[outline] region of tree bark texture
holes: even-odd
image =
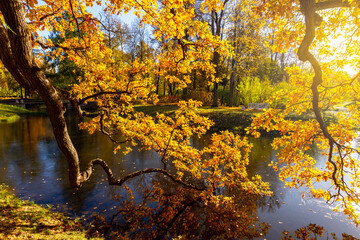
[[[19,83],[23,87],[29,90],[36,91],[41,97],[46,104],[56,140],[59,147],[66,157],[68,162],[70,182],[73,187],[77,187],[80,185],[79,178],[80,170],[79,163],[79,159],[76,151],[69,136],[64,116],[65,108],[58,92],[42,71],[35,61],[32,48],[31,37],[25,18],[25,14],[21,0],[2,0],[0,3],[0,10],[4,17],[5,24],[0,24],[0,58],[4,65],[13,76]]]

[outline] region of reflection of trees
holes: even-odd
[[[331,235],[332,239],[336,240],[338,238],[335,233],[330,233],[325,230],[324,227],[314,224],[311,223],[307,225],[307,226],[299,228],[298,229],[294,231],[294,236],[297,239],[304,239],[302,240],[309,239],[317,239],[323,236],[327,235],[327,239],[329,239],[329,235]],[[288,240],[294,240],[295,238],[293,238],[291,233],[288,231],[283,231],[282,234],[281,239]],[[359,239],[351,235],[345,234],[347,233],[342,233],[342,239],[345,240],[359,240]]]
[[[30,118],[26,118],[19,122],[22,123],[22,131],[19,133],[20,137],[23,137],[22,141],[31,143],[33,144],[26,144],[25,150],[24,148],[25,153],[31,153],[35,150],[36,152],[36,149],[32,149],[37,147],[37,143],[41,140],[48,137],[52,137],[52,132],[50,127],[50,123],[47,118],[39,117],[34,117]]]
[[[247,168],[249,175],[252,176],[258,174],[262,176],[263,180],[270,183],[271,191],[273,192],[272,196],[262,196],[257,198],[257,202],[258,208],[262,211],[274,212],[281,207],[280,203],[285,196],[280,192],[284,184],[279,180],[278,175],[273,169],[268,166],[271,161],[276,161],[275,153],[271,146],[272,139],[263,137],[258,139],[250,138],[250,140],[253,145],[250,156],[250,162]]]
[[[185,239],[205,239],[218,238],[222,239],[247,238],[260,237],[266,233],[269,226],[259,221],[257,215],[256,195],[249,194],[248,192],[234,191],[223,191],[235,197],[233,201],[228,201],[220,195],[218,203],[214,205],[214,201],[207,202],[194,190],[185,189],[159,174],[154,174],[150,177],[142,177],[134,179],[130,183],[130,187],[125,187],[126,191],[122,191],[122,195],[118,197],[119,201],[119,207],[111,220],[111,226],[105,230],[112,230],[111,235],[115,238],[126,235],[132,239],[162,239],[165,237],[181,237]],[[99,222],[97,217],[97,224],[104,225],[103,221]]]
[[[9,124],[1,124],[0,127],[1,144],[0,157],[2,160],[2,166],[12,173],[10,177],[23,184],[30,182],[29,181],[29,177],[24,174],[32,172],[31,176],[36,176],[42,162],[40,161],[42,152],[40,146],[41,141],[52,136],[52,132],[51,127],[47,118],[41,117],[30,117],[26,118],[23,118],[16,122]]]
[[[279,196],[275,195],[271,195],[273,196],[259,196],[256,200],[257,205],[259,210],[264,211],[270,212],[274,212],[281,207],[281,205],[280,201]],[[282,195],[279,195],[281,196],[280,198],[283,199]]]
[[[21,149],[24,153],[28,154],[32,154],[38,151],[37,147],[37,143],[41,140],[48,137],[52,137],[52,132],[50,129],[50,124],[47,118],[41,117],[27,117],[20,120],[14,123],[8,124],[1,124],[0,128],[0,132],[2,147],[3,149],[7,149],[15,143],[22,142],[28,144],[23,144],[22,149]]]

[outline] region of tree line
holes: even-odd
[[[286,86],[288,78],[285,68],[295,63],[296,59],[293,52],[281,53],[274,52],[270,47],[272,41],[268,20],[260,17],[253,10],[257,3],[256,1],[225,1],[223,5],[224,9],[219,12],[213,11],[209,13],[201,12],[199,4],[194,4],[195,18],[207,23],[213,35],[228,43],[228,47],[234,55],[228,56],[217,56],[216,51],[211,62],[216,66],[216,83],[202,69],[194,69],[189,75],[189,82],[185,86],[162,75],[160,67],[155,68],[149,74],[152,78],[154,89],[152,93],[160,98],[160,103],[174,103],[180,100],[195,99],[215,107],[220,105],[227,106],[233,106],[246,105],[251,102],[264,102],[269,98],[270,94],[281,83]],[[135,60],[156,62],[159,51],[175,39],[157,40],[153,34],[157,30],[152,27],[142,23],[137,19],[130,25],[125,23],[116,15],[103,11],[98,15],[99,29],[104,36],[104,43],[112,52],[113,64],[132,64]],[[48,78],[60,89],[69,90],[72,84],[76,84],[82,75],[82,70],[64,54],[56,57],[45,55],[53,53],[47,49],[34,49],[37,53],[44,56],[44,61],[42,67]],[[22,90],[6,70],[1,76],[3,96],[16,96],[23,97]],[[80,32],[67,30],[65,34],[55,30],[49,33],[49,38],[54,45],[59,45],[67,38],[79,37]],[[57,19],[65,19],[69,20],[71,17],[67,11]],[[186,36],[187,40],[191,41],[190,36]],[[55,50],[55,46],[50,50]]]

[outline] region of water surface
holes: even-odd
[[[70,188],[66,161],[56,144],[48,118],[40,116],[23,118],[17,122],[9,124],[5,123],[0,123],[0,181],[9,185],[14,188],[16,193],[24,199],[29,199],[40,204],[54,205],[56,210],[65,211],[71,215],[89,219],[93,213],[102,213],[109,217],[114,213],[119,202],[115,200],[114,195],[121,193],[117,186],[108,186],[103,171],[98,167],[91,179],[78,189]],[[258,213],[261,221],[269,222],[272,226],[266,239],[280,239],[281,231],[286,230],[293,231],[298,228],[313,223],[320,225],[331,232],[335,232],[339,235],[343,232],[359,237],[360,230],[341,213],[335,213],[331,211],[331,207],[323,201],[309,198],[301,198],[302,189],[292,189],[284,188],[284,184],[278,179],[278,175],[268,165],[272,160],[276,160],[276,154],[270,147],[271,139],[266,138],[250,139],[254,145],[250,159],[249,174],[260,174],[264,180],[270,182],[274,196],[259,200]],[[121,153],[113,154],[113,143],[101,134],[90,135],[78,129],[76,118],[69,115],[67,120],[70,134],[81,159],[83,169],[92,158],[104,158],[112,169],[116,169],[115,174],[119,177],[134,171],[150,167],[161,167],[159,157],[153,151],[133,151],[125,156]],[[199,140],[193,140],[194,146],[201,148],[209,142],[209,136]],[[131,187],[135,187],[147,181],[146,177],[140,177],[127,184]],[[320,158],[319,166],[325,161]],[[135,193],[135,198],[140,196]]]

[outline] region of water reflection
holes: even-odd
[[[50,122],[47,118],[38,116],[23,118],[17,122],[9,124],[5,123],[0,123],[0,180],[16,189],[17,194],[41,204],[49,204],[56,205],[57,209],[68,212],[74,216],[90,215],[95,212],[111,217],[119,203],[113,196],[124,193],[118,187],[108,186],[106,182],[105,175],[101,169],[97,169],[91,179],[78,189],[71,189],[68,181],[67,162],[57,146],[53,136]],[[273,197],[257,198],[258,212],[261,221],[267,222],[272,225],[267,239],[278,239],[284,229],[291,231],[311,223],[316,223],[338,234],[346,232],[360,237],[360,231],[341,214],[333,213],[328,205],[321,200],[309,199],[301,199],[300,192],[304,189],[286,189],[272,168],[267,167],[271,160],[275,160],[276,153],[270,148],[271,139],[263,138],[259,139],[249,139],[253,144],[248,171],[250,175],[260,174],[264,180],[270,182],[274,193]],[[135,150],[125,156],[119,152],[117,156],[113,154],[113,143],[101,134],[95,134],[91,136],[77,128],[77,119],[69,115],[67,119],[71,137],[82,161],[82,167],[85,167],[90,160],[97,157],[105,159],[111,168],[118,170],[113,173],[118,177],[138,169],[142,169],[150,167],[161,167],[159,159],[155,152]],[[133,179],[128,185],[133,188],[151,183],[150,176]],[[192,143],[196,148],[201,148],[210,142],[210,136],[199,139],[193,139]],[[141,191],[135,191],[135,198],[141,199]],[[321,160],[317,164],[322,165]]]

